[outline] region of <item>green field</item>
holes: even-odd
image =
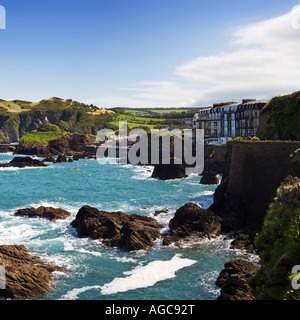
[[[43,144],[47,144],[49,141],[61,138],[64,134],[65,133],[59,132],[33,132],[29,133],[26,133],[20,140],[20,142],[28,143],[35,142],[33,143]]]

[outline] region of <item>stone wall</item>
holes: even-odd
[[[225,231],[238,228],[247,228],[255,232],[259,231],[263,221],[266,211],[276,195],[276,190],[284,179],[289,175],[295,175],[295,172],[290,161],[290,154],[295,150],[300,147],[300,142],[294,141],[262,141],[258,142],[246,141],[235,141],[232,145],[229,167],[228,176],[224,175],[221,185],[217,189],[215,193],[212,209],[223,218]]]

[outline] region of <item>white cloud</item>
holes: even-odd
[[[201,56],[176,67],[173,81],[145,81],[133,87],[120,89],[125,95],[103,97],[88,100],[89,102],[102,106],[160,107],[173,107],[199,105],[205,105],[221,101],[238,101],[244,98],[271,98],[276,95],[291,93],[300,89],[300,6],[297,6],[287,14],[260,22],[238,27],[231,34],[231,40],[232,50],[228,52],[221,52],[217,55]]]
[[[196,102],[195,97],[198,91],[188,88],[184,88],[184,86],[172,81],[145,81],[135,86],[128,88],[120,88],[119,90],[123,92],[130,93],[129,97],[121,96],[111,96],[97,97],[83,101],[87,103],[92,103],[102,107],[137,107],[141,108],[146,107],[180,107],[194,104]]]
[[[210,83],[211,87],[207,90],[199,91],[198,101],[206,101],[211,94],[211,100],[224,94],[224,98],[231,95],[231,100],[236,97],[242,98],[241,93],[245,96],[259,97],[263,94],[265,98],[279,94],[288,93],[296,90],[300,90],[300,31],[293,27],[293,23],[299,18],[300,12],[294,10],[282,16],[257,23],[237,28],[232,34],[232,44],[237,48],[230,52],[223,52],[217,55],[211,56],[202,56],[188,62],[176,68],[176,74],[186,80],[193,81],[204,81]]]

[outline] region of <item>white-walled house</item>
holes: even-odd
[[[229,140],[236,137],[241,137],[256,136],[259,122],[259,113],[268,101],[266,100],[254,100],[245,99],[241,102],[235,103],[231,102],[215,104],[211,107],[199,109],[199,113],[196,113],[193,119],[193,129],[204,129],[205,143],[212,144],[224,144]]]

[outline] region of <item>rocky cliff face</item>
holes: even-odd
[[[63,271],[65,268],[49,265],[37,257],[30,254],[29,250],[25,246],[7,245],[0,245],[0,265],[4,267],[6,276],[5,279],[5,289],[0,289],[0,298],[15,299],[26,299],[36,297],[46,293],[50,288],[50,284],[53,277],[53,271]]]
[[[251,141],[234,141],[229,146],[229,151],[222,181],[216,190],[214,196],[214,202],[210,209],[218,214],[222,219],[222,231],[227,232],[246,228],[249,233],[254,234],[260,230],[268,207],[275,197],[277,189],[285,178],[289,175],[295,175],[295,171],[290,161],[290,154],[300,147],[300,142],[268,141],[255,142]]]

